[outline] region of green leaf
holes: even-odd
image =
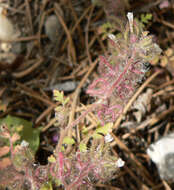
[[[48,157],[48,161],[51,163],[55,163],[56,161],[55,157],[52,155]]]
[[[110,132],[111,132],[113,124],[114,123],[107,123],[107,124],[103,126],[96,129],[93,135],[94,140],[95,139],[99,139],[102,138],[102,135],[105,135],[109,133]]]
[[[53,90],[54,99],[57,101],[61,102],[62,104],[63,100],[63,95],[64,97],[63,92],[59,92],[58,90]]]
[[[69,97],[65,99],[63,104],[65,105],[67,102],[68,104],[69,98]]]
[[[112,29],[113,28],[112,24],[109,22],[107,22],[103,24],[102,27],[105,32],[107,31],[105,30]]]
[[[59,180],[61,179],[56,179],[58,178],[54,179],[54,182],[56,186],[59,186],[63,183]]]
[[[53,190],[51,182],[47,182],[47,183],[43,185],[40,189],[41,190]]]
[[[111,65],[115,65],[115,61],[113,60],[111,60],[110,63]]]
[[[86,134],[88,131],[88,130],[84,125],[82,128],[82,133]]]
[[[146,16],[147,19],[150,20],[152,19],[152,14],[151,13],[147,13]]]
[[[87,147],[85,143],[80,143],[79,148],[80,152],[86,152],[87,151]]]
[[[63,144],[71,145],[75,143],[74,139],[69,137],[65,137],[63,140]]]
[[[63,91],[59,92],[58,90],[53,90],[54,100],[58,101],[64,105],[69,101],[69,98],[64,99],[64,95]]]
[[[103,126],[96,129],[96,133],[102,133],[104,135],[108,134],[111,130],[113,125],[113,123],[107,123],[107,124]]]
[[[152,14],[148,13],[146,14],[141,14],[141,22],[147,24],[152,18]]]
[[[94,140],[95,139],[101,139],[103,136],[99,134],[95,133],[93,135]]]
[[[65,147],[63,146],[61,146],[61,151],[64,152],[65,151]]]
[[[20,143],[23,140],[27,141],[29,144],[30,149],[35,153],[37,150],[39,146],[40,140],[40,134],[41,130],[37,128],[37,129],[32,128],[32,122],[30,122],[26,120],[21,118],[8,115],[8,116],[2,119],[0,119],[0,125],[4,123],[5,124],[8,126],[9,130],[13,132],[13,133],[16,132],[21,136]],[[22,126],[24,127],[21,127]]]

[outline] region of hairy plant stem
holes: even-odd
[[[96,109],[101,103],[96,103],[90,106],[92,107],[89,108],[83,113],[73,122],[64,129],[62,129],[61,128],[59,141],[56,147],[55,152],[57,155],[61,150],[61,145],[62,147],[64,137],[68,134],[69,129],[71,129],[75,126],[78,125],[81,120],[84,119],[87,114],[92,111]]]
[[[129,70],[130,66],[134,63],[132,62],[134,59],[135,52],[133,49],[133,54],[131,58],[127,60],[126,61],[126,67],[125,68],[118,78],[114,83],[114,85],[113,83],[108,93],[108,95],[111,94],[114,88],[117,88],[120,83],[120,82],[124,76],[125,74],[126,76],[126,72]]]
[[[88,109],[78,117],[75,121],[68,125],[65,129],[61,129],[60,133],[60,137],[58,145],[56,147],[56,151],[55,151],[57,155],[60,152],[64,137],[68,134],[69,129],[71,129],[75,126],[78,125],[81,120],[85,118],[85,117],[89,112],[93,111],[102,104],[101,101],[99,102],[94,104]],[[109,91],[108,95],[111,94],[114,88],[118,88],[117,87],[122,79],[123,77],[129,69],[131,65],[134,58],[134,56],[136,52],[133,49],[133,54],[131,58],[127,60],[126,61],[126,66],[125,68],[118,78],[111,87]]]

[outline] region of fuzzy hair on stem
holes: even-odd
[[[157,44],[152,41],[152,36],[148,35],[148,31],[143,31],[141,26],[138,22],[133,19],[133,13],[127,13],[128,23],[124,31],[120,34],[116,36],[112,34],[108,34],[109,40],[109,52],[107,57],[99,56],[100,60],[98,68],[99,73],[99,77],[93,81],[91,85],[90,84],[87,90],[87,93],[94,97],[103,102],[97,109],[97,114],[103,126],[106,122],[114,122],[121,113],[124,107],[128,101],[134,93],[138,85],[145,77],[145,75],[148,70],[148,66],[153,59],[161,53],[161,50]]]

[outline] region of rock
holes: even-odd
[[[61,27],[61,25],[56,15],[52,15],[48,17],[47,18],[45,24],[45,32],[49,39],[54,43],[57,41],[60,33]]]
[[[12,23],[6,16],[2,13],[3,9],[4,8],[0,7],[0,40],[5,41],[11,40],[15,38],[16,36],[16,32]]]
[[[52,90],[56,89],[57,90],[66,92],[70,92],[74,90],[75,90],[76,86],[77,88],[78,82],[71,81],[67,81],[65,82],[59,83],[54,85],[44,89],[47,90]]]
[[[148,149],[147,148],[147,153],[155,164],[157,165],[160,177],[165,180],[170,180],[174,181],[174,133],[172,133],[162,138],[156,142],[150,145]]]

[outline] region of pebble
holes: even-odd
[[[174,133],[172,133],[168,135],[163,137],[154,143],[150,145],[148,149],[147,148],[147,153],[152,160],[156,165],[157,166],[160,177],[165,180],[170,180],[174,181]]]
[[[55,43],[57,40],[59,36],[59,33],[61,29],[61,25],[56,15],[50,15],[52,16],[48,16],[46,19],[45,24],[45,32],[48,37],[52,42],[53,43]]]

